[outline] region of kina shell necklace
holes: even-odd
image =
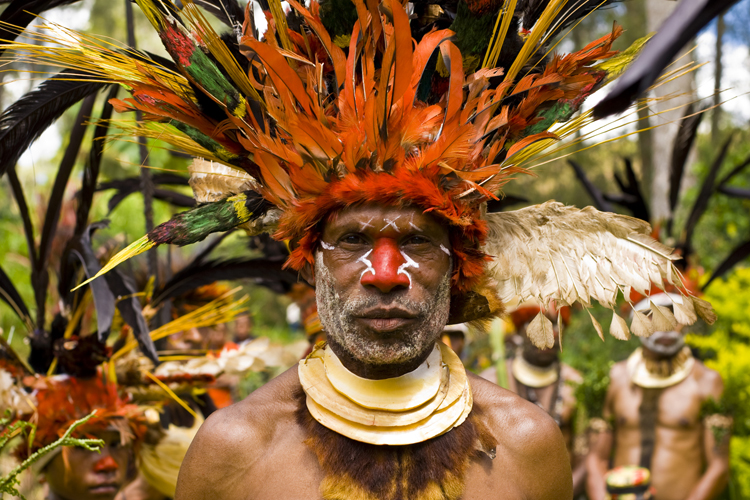
[[[377,380],[362,378],[349,371],[325,342],[317,344],[308,357],[300,361],[298,369],[301,384],[306,395],[306,405],[313,418],[325,427],[354,440],[377,445],[407,445],[422,442],[442,434],[463,423],[471,410],[473,402],[471,391],[463,364],[456,354],[442,342],[437,342],[427,359],[416,369],[399,377]]]

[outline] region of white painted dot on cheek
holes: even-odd
[[[447,248],[442,244],[440,244],[440,249],[449,256],[451,255],[451,253],[449,249]]]
[[[371,261],[367,258],[374,250],[370,249],[356,261],[361,262],[367,266],[365,270],[360,274],[360,280],[364,275],[367,271],[372,272],[373,276],[376,276],[376,272]]]
[[[412,289],[412,278],[408,271],[405,269],[409,267],[419,268],[419,264],[415,262],[412,258],[402,251],[400,251],[401,255],[402,255],[406,262],[399,267],[396,274],[404,274],[408,279],[410,284],[408,289]]]
[[[321,241],[321,247],[327,250],[332,250],[335,248],[334,245],[331,245],[323,241]]]

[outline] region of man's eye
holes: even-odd
[[[346,244],[355,245],[365,243],[365,241],[363,237],[359,235],[353,234],[348,234],[350,235],[346,235],[339,240],[342,243]]]
[[[411,236],[406,242],[407,245],[423,245],[431,242],[428,238],[421,236]]]

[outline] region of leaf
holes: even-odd
[[[630,337],[630,333],[626,323],[624,319],[618,315],[613,311],[613,316],[609,332],[613,337],[619,340],[628,340]]]
[[[651,321],[654,331],[664,332],[673,331],[676,327],[676,320],[673,314],[667,307],[656,305],[654,302],[650,301],[650,307],[652,314]]]
[[[652,335],[654,331],[652,324],[648,317],[644,314],[638,311],[633,311],[633,318],[631,322],[631,330],[633,334],[637,336],[646,338]]]
[[[90,285],[97,316],[97,327],[98,337],[101,342],[106,341],[114,316],[116,306],[115,298],[106,281],[102,280],[93,280]],[[70,241],[65,251],[77,258],[83,267],[88,277],[95,275],[102,268],[94,253],[91,243],[91,233],[98,229],[107,227],[110,222],[106,220],[90,224],[82,233]],[[61,279],[60,288],[69,290],[74,276],[66,280]]]
[[[682,178],[684,173],[685,163],[692,147],[694,140],[697,135],[697,129],[701,122],[704,115],[703,110],[695,113],[695,105],[691,102],[686,108],[674,141],[670,165],[670,186],[669,195],[670,211],[673,213],[677,205]]]
[[[553,326],[551,321],[543,312],[539,312],[536,316],[529,324],[526,329],[526,333],[528,337],[535,346],[540,349],[551,349],[554,345],[554,339]]]
[[[601,211],[614,212],[614,210],[607,200],[605,199],[602,191],[588,179],[582,167],[576,162],[572,160],[568,160],[569,165],[574,169],[576,176],[583,185],[589,195],[592,199],[596,208]]]
[[[24,96],[6,109],[0,117],[0,177],[9,169],[13,168],[20,157],[31,144],[56,120],[68,109],[84,98],[92,95],[108,85],[104,83],[89,81],[68,81],[63,78],[71,78],[74,72],[77,80],[85,79],[78,70],[65,70],[54,77],[43,82],[38,88]]]
[[[695,227],[708,206],[708,201],[714,191],[715,180],[727,154],[733,136],[731,134],[724,143],[718,155],[714,160],[702,185],[699,193],[694,203],[687,221],[684,228],[685,235],[684,240],[684,248],[690,249],[692,237]]]
[[[31,316],[27,307],[13,283],[1,267],[0,268],[0,298],[9,305],[20,319],[29,327],[32,325]]]
[[[706,290],[709,285],[716,279],[724,275],[725,274],[738,263],[750,256],[750,240],[748,240],[736,247],[725,260],[718,265],[707,282],[703,285],[702,290]]]

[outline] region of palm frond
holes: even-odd
[[[32,323],[31,316],[27,307],[11,280],[0,266],[0,298],[10,306],[16,314],[26,325],[30,330],[32,327]]]
[[[613,208],[605,198],[604,193],[587,177],[583,168],[580,164],[573,160],[568,160],[568,164],[574,169],[576,176],[583,185],[585,189],[593,201],[595,207],[601,211],[614,212]]]

